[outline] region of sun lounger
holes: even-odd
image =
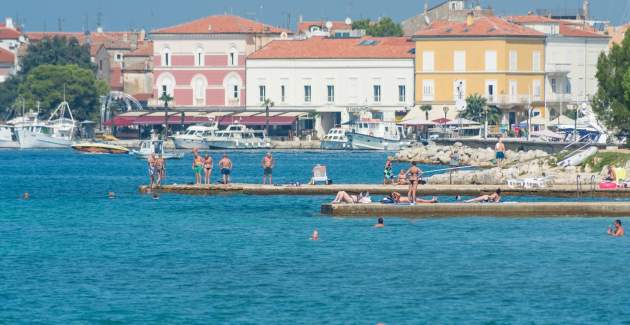
[[[311,185],[316,185],[319,183],[329,184],[330,180],[327,175],[327,171],[326,166],[317,164],[313,169],[313,175],[310,182]]]

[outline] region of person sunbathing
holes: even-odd
[[[499,203],[501,199],[501,190],[499,187],[493,194],[489,195],[483,195],[476,198],[465,201],[465,203]]]
[[[438,203],[438,201],[437,197],[433,196],[431,200],[417,199],[416,199],[415,203],[411,202],[408,197],[402,197],[400,193],[396,192],[394,192],[390,194],[390,196],[385,199],[390,199],[393,203],[397,204],[404,203],[413,204],[417,203],[424,204],[429,204]]]
[[[357,203],[370,203],[371,201],[369,197],[369,193],[361,193],[358,195],[351,195],[345,191],[341,191],[337,193],[336,197],[332,202],[333,204],[344,203],[348,203],[352,204]]]
[[[398,185],[407,185],[408,183],[406,175],[406,171],[405,169],[401,169],[398,175],[397,182]]]

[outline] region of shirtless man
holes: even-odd
[[[625,232],[624,229],[620,220],[615,220],[613,227],[615,228],[608,227],[608,235],[615,237],[620,237],[624,236]]]
[[[379,217],[376,224],[375,223],[374,228],[383,228],[385,226],[384,223],[384,219],[381,217]]]
[[[165,179],[165,171],[166,167],[165,165],[165,161],[162,155],[159,156],[159,157],[155,159],[155,166],[157,177],[157,186],[159,187],[161,186],[161,182]]]
[[[222,158],[219,162],[218,164],[222,176],[223,184],[228,184],[230,181],[231,170],[233,166],[231,160],[229,159],[227,154],[224,154]]]
[[[501,169],[503,161],[505,158],[505,153],[506,149],[502,139],[500,136],[498,143],[495,146],[495,157],[497,162],[497,166]]]
[[[410,203],[413,201],[410,201],[409,197],[402,197],[400,193],[396,192],[392,192],[389,196],[393,201],[393,202],[397,204],[404,203]],[[427,200],[421,199],[416,198],[415,203],[423,204],[427,204],[438,203],[438,199],[434,196],[431,200]]]
[[[147,160],[148,166],[148,171],[150,178],[150,188],[153,188],[155,182],[156,174],[157,176],[156,161],[155,154],[151,154],[148,158]]]
[[[263,168],[263,184],[266,184],[267,177],[268,177],[270,186],[272,183],[273,185],[272,178],[272,172],[275,165],[275,162],[270,151],[263,157],[261,164]]]
[[[476,198],[465,201],[465,203],[479,203],[477,202],[486,203],[500,203],[501,197],[501,190],[499,187],[493,194],[489,195],[483,195]]]

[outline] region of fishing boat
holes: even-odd
[[[137,150],[131,150],[130,153],[140,159],[147,159],[152,153],[157,157],[161,156],[165,159],[183,159],[184,153],[180,153],[173,151],[166,151],[164,147],[164,140],[145,140],[140,142],[140,148]]]
[[[69,106],[68,102],[64,101],[53,111],[46,123],[36,119],[30,122],[26,122],[16,129],[17,138],[22,149],[41,148],[69,148],[73,143],[76,126],[76,124]],[[69,117],[65,117],[67,112]]]
[[[351,143],[350,143],[346,134],[346,130],[341,128],[331,128],[325,137],[321,140],[320,144],[320,148],[324,150],[347,150],[352,149]]]
[[[208,138],[206,141],[210,149],[262,149],[269,148],[272,146],[266,140],[263,131],[256,131],[248,128],[244,125],[238,123],[229,125],[225,130],[215,132],[214,136]]]
[[[128,148],[121,146],[103,143],[93,142],[87,142],[83,143],[80,143],[72,145],[73,149],[80,152],[94,154],[127,154],[131,151]]]
[[[0,148],[18,148],[20,147],[16,137],[14,133],[14,127],[10,125],[0,125]]]
[[[171,137],[173,140],[176,149],[208,149],[208,144],[206,140],[214,135],[218,128],[217,124],[210,126],[198,125],[194,125],[187,128],[183,134],[177,134]]]
[[[409,141],[404,140],[404,131],[402,127],[397,125],[393,122],[386,122],[374,119],[363,119],[351,124],[351,130],[347,135],[353,149],[358,150],[397,150],[410,145]]]

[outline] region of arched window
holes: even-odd
[[[229,52],[228,57],[228,65],[231,66],[237,66],[238,64],[238,50],[237,52],[236,48],[232,47]]]
[[[174,83],[175,85],[173,78],[169,75],[164,76],[160,77],[160,81],[158,84],[158,94],[159,98],[166,94],[167,95],[173,97],[174,93]]]
[[[205,105],[206,101],[205,99],[206,95],[205,96],[206,88],[206,81],[204,77],[199,76],[195,78],[194,78],[192,83],[193,93],[193,101],[195,106],[201,106]]]
[[[195,50],[194,57],[195,55],[194,63],[195,61],[195,66],[204,66],[204,53],[203,48],[199,47]]]
[[[242,83],[240,78],[235,74],[231,74],[226,78],[224,82],[226,101],[228,106],[239,106],[241,101],[241,93]]]
[[[165,67],[170,67],[172,62],[170,61],[172,61],[170,48],[166,47],[162,50],[161,64]]]

